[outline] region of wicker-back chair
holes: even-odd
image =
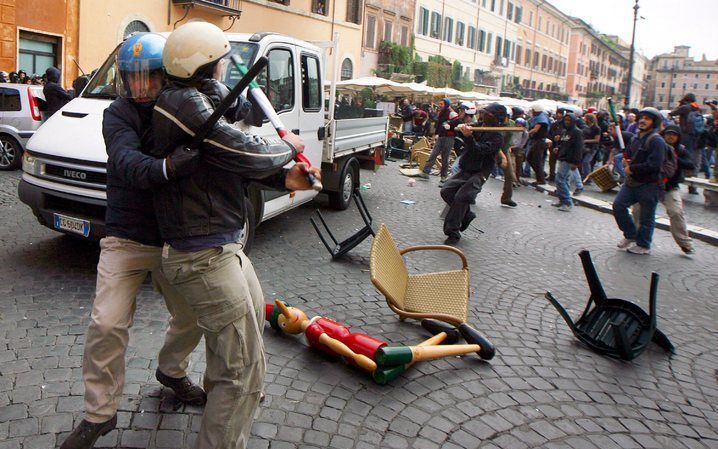
[[[370,258],[370,274],[372,283],[385,297],[390,308],[403,319],[409,318],[416,319],[433,318],[457,325],[467,322],[469,293],[469,274],[467,260],[463,253],[454,247],[442,245],[432,245],[412,246],[399,251],[385,224],[381,224],[373,242]],[[405,264],[403,256],[410,251],[440,250],[453,252],[459,256],[462,262],[462,268],[456,270],[410,275]]]

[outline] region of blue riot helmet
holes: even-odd
[[[118,71],[116,78],[116,84],[117,94],[121,97],[128,98],[140,103],[147,103],[156,100],[163,85],[164,79],[164,73],[162,61],[163,50],[166,42],[166,38],[156,33],[135,33],[126,39],[121,46],[116,57],[116,63]]]

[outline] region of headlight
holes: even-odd
[[[26,152],[24,152],[22,162],[22,168],[24,172],[31,174],[35,174],[36,166],[37,162],[36,158],[30,155]]]

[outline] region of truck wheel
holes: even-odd
[[[246,214],[244,222],[244,226],[241,231],[240,242],[243,246],[243,252],[248,255],[251,250],[255,234],[256,226],[256,219],[253,206],[250,200],[245,196],[244,201]]]
[[[0,170],[16,170],[21,166],[22,156],[22,150],[18,142],[12,137],[6,134],[0,134]]]
[[[345,166],[343,175],[340,179],[339,190],[338,192],[328,192],[330,208],[331,207],[337,210],[343,210],[347,209],[351,201],[352,194],[354,190],[356,173],[352,163],[347,163]]]

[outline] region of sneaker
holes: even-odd
[[[578,196],[582,194],[583,190],[582,187],[581,189],[577,189],[573,192],[573,196]]]
[[[517,207],[517,203],[511,200],[503,202],[502,200],[501,205],[503,207],[512,208],[512,209]]]
[[[646,248],[635,244],[627,248],[627,252],[634,254],[641,255],[649,255],[651,252],[649,248]]]
[[[82,420],[81,422],[73,431],[62,444],[61,449],[91,449],[99,438],[105,435],[115,428],[117,424],[117,415],[115,414],[109,421],[102,423],[92,423],[86,420]]]
[[[696,253],[696,250],[692,247],[681,247],[681,250],[687,255],[692,255]]]
[[[620,249],[625,249],[629,247],[635,243],[635,239],[630,239],[622,238],[616,246]]]
[[[466,230],[469,226],[472,221],[476,218],[476,214],[471,211],[468,211],[463,220],[460,229],[462,232]]]
[[[429,174],[422,172],[416,177],[419,178],[421,180],[429,180],[430,177]]]
[[[460,237],[461,236],[452,234],[445,239],[444,244],[447,245],[454,245],[458,243],[460,239]]]
[[[156,379],[164,386],[173,390],[177,399],[186,404],[197,406],[202,406],[206,404],[207,396],[203,389],[198,385],[192,382],[188,376],[181,378],[172,378],[162,373],[158,368],[156,371]]]
[[[555,202],[550,204],[552,205],[550,206],[560,208],[562,205],[562,203],[560,202]]]
[[[566,204],[562,204],[558,209],[559,211],[566,212],[571,212],[573,208],[574,207]]]

